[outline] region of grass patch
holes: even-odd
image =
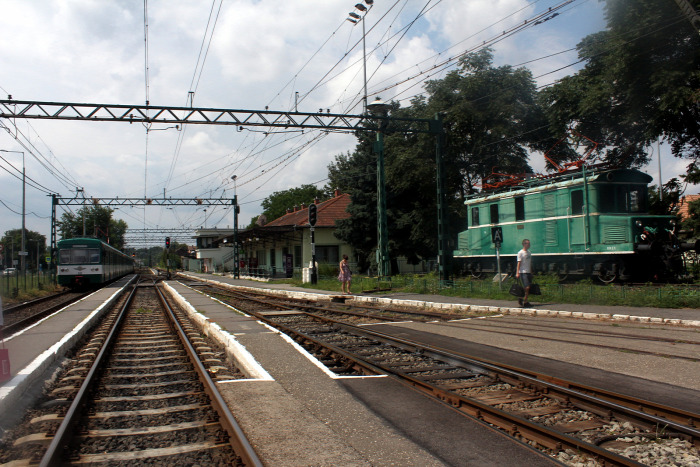
[[[0,276],[0,296],[2,297],[3,305],[7,306],[28,301],[59,292],[63,288],[54,284],[52,276],[46,275],[40,276],[28,273],[26,277],[22,276]]]
[[[640,307],[683,308],[700,308],[700,289],[691,285],[668,284],[664,285],[621,285],[617,284],[599,285],[588,279],[573,283],[560,284],[556,275],[537,274],[533,281],[539,284],[542,292],[542,296],[531,296],[531,301],[550,303],[586,304],[606,306],[622,305]],[[433,273],[425,275],[402,275],[392,277],[390,281],[378,281],[377,278],[357,276],[353,278],[352,289],[354,293],[379,289],[390,289],[390,293],[410,293],[440,295],[456,297],[516,301],[508,292],[515,279],[511,278],[504,281],[502,288],[491,280],[459,279],[445,283],[438,280],[437,276]],[[289,279],[271,281],[278,283],[286,283],[301,287],[341,292],[341,283],[334,276],[320,276],[317,284],[302,283],[300,275]]]

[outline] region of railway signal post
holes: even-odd
[[[308,220],[310,227],[311,252],[312,256],[311,263],[311,284],[317,284],[318,279],[317,276],[316,262],[315,247],[315,236],[314,227],[317,222],[317,208],[316,204],[309,204],[308,213]]]
[[[170,264],[169,252],[170,244],[170,237],[166,237],[165,239],[166,257],[166,276],[169,280],[170,278],[169,266]]]
[[[496,252],[497,272],[498,281],[499,285],[499,289],[502,289],[502,285],[503,279],[501,271],[500,256],[500,248],[502,244],[503,240],[503,235],[501,227],[492,227],[492,242],[494,243]]]

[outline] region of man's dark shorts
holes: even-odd
[[[521,273],[520,275],[521,281],[522,279],[523,288],[525,288],[529,287],[532,283],[532,274],[530,273]]]

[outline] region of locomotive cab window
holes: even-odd
[[[571,192],[571,209],[572,215],[578,215],[583,214],[584,203],[583,196],[583,190],[575,190]]]
[[[491,204],[490,207],[490,222],[491,224],[495,224],[499,223],[499,213],[498,204]]]
[[[598,187],[598,193],[599,205],[601,212],[610,213],[638,213],[647,211],[647,193],[646,186],[642,185],[604,185]]]
[[[480,221],[479,218],[479,208],[477,207],[472,207],[471,212],[471,221],[472,226],[478,226]]]
[[[518,197],[514,198],[515,206],[515,220],[518,221],[524,221],[525,219],[525,212],[524,197],[520,196],[522,197]]]

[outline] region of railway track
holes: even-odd
[[[158,286],[141,284],[133,289],[118,307],[110,312],[64,370],[42,403],[12,436],[5,436],[0,462],[9,465],[110,464],[156,463],[163,465],[262,465],[216,388],[215,379],[230,379],[244,377],[236,369],[218,359],[215,351],[186,320],[180,311],[169,304]]]
[[[373,305],[336,303],[330,302],[320,305],[312,300],[286,297],[282,298],[272,296],[268,294],[258,294],[246,292],[244,296],[257,299],[261,303],[269,304],[271,306],[291,307],[297,309],[326,315],[330,317],[342,316],[350,322],[358,323],[366,323],[389,322],[399,320],[408,320],[424,322],[431,321],[445,321],[472,316],[468,314],[461,315],[428,311],[407,310],[395,307],[378,307]],[[225,288],[207,284],[203,286],[198,286],[197,289],[203,292],[218,297],[235,299],[241,297],[240,293]]]
[[[660,455],[659,466],[667,461],[670,451],[683,466],[683,459],[697,459],[700,442],[700,415],[555,378],[523,369],[496,364],[417,342],[398,338],[324,316],[315,311],[303,311],[295,304],[284,305],[277,300],[228,291],[223,300],[288,334],[338,374],[388,374],[426,394],[450,405],[462,413],[497,427],[523,442],[541,449],[566,464],[574,464],[592,459],[603,465],[654,465],[654,455]],[[314,308],[322,309],[326,305],[313,304]]]
[[[90,295],[93,291],[87,292],[77,292],[68,291],[51,295],[5,308],[3,312],[5,323],[3,330],[3,334],[10,335],[20,331],[55,312]]]

